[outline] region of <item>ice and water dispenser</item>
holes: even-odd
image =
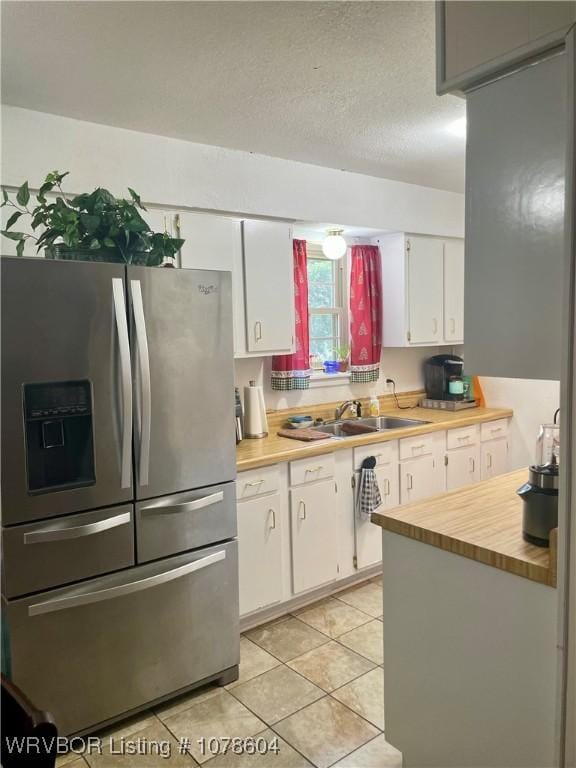
[[[87,486],[95,483],[92,402],[91,384],[88,380],[25,384],[23,388],[23,398],[26,444],[26,455],[28,492],[36,494],[45,493],[62,489]]]

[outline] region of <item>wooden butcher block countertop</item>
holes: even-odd
[[[456,491],[446,493],[380,513],[373,513],[372,521],[387,530],[549,586],[556,586],[557,529],[552,532],[550,548],[541,548],[525,542],[522,537],[522,502],[515,492],[527,480],[528,470],[523,469],[487,480]]]
[[[237,446],[237,470],[241,471],[312,456],[316,456],[335,451],[438,431],[471,425],[493,420],[512,417],[513,413],[511,409],[491,408],[476,408],[452,412],[416,407],[408,409],[386,408],[379,415],[424,420],[430,423],[417,426],[370,433],[341,439],[329,438],[308,443],[278,436],[279,422],[270,422],[269,436],[262,439],[245,439]]]

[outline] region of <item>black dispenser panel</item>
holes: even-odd
[[[35,494],[95,484],[92,400],[91,384],[88,380],[59,382],[24,384],[24,414],[26,441],[28,492]]]

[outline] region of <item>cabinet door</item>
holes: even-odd
[[[181,250],[181,266],[185,268],[208,269],[232,271],[235,259],[239,256],[241,249],[241,225],[239,221],[215,215],[184,212],[179,214],[180,224],[180,235],[185,241]]]
[[[326,480],[304,486],[290,491],[293,571],[293,592],[299,593],[331,581],[337,577],[337,548],[336,541],[337,519],[337,502],[335,484],[333,480]]]
[[[292,350],[294,338],[294,299],[292,237],[290,225],[278,222],[244,221],[243,226],[244,270],[246,306],[246,343],[248,352],[269,353],[288,352]]]
[[[497,475],[507,472],[508,466],[508,444],[506,438],[484,442],[481,446],[481,480],[488,479]]]
[[[279,492],[270,495],[241,502],[237,505],[238,522],[240,614],[243,615],[280,601],[282,597],[281,523]]]
[[[408,308],[409,340],[411,344],[441,343],[443,336],[443,242],[439,239],[419,237],[410,237],[407,241]]]
[[[380,527],[375,525],[367,518],[359,515],[355,503],[354,516],[355,543],[356,555],[356,568],[361,569],[380,562],[382,558],[382,537]],[[399,497],[398,464],[395,462],[376,467],[375,472],[382,500],[379,510],[390,509],[398,505]],[[356,495],[358,492],[358,483],[360,473],[356,473]]]
[[[402,462],[400,466],[400,500],[402,504],[422,499],[442,492],[445,488],[445,477],[443,461],[434,456],[426,456],[416,459]]]
[[[448,451],[447,456],[446,479],[447,491],[454,490],[463,486],[476,482],[480,479],[480,451],[478,445]]]
[[[445,240],[444,247],[444,341],[454,343],[462,343],[464,336],[464,240]]]

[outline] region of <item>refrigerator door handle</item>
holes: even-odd
[[[121,526],[129,524],[131,520],[131,514],[127,512],[109,518],[80,526],[60,527],[49,528],[25,533],[23,539],[25,544],[29,544],[59,541],[79,538],[95,534]]]
[[[112,278],[112,286],[115,316],[118,338],[122,394],[122,430],[121,453],[121,488],[127,488],[131,487],[132,439],[132,425],[133,413],[132,388],[131,359],[123,278]]]
[[[223,501],[224,497],[224,493],[220,491],[198,499],[186,502],[174,504],[164,504],[150,505],[142,508],[140,512],[153,514],[160,514],[173,513],[188,512],[214,505]]]
[[[107,588],[83,594],[62,597],[28,606],[28,616],[36,616],[82,606],[124,596],[165,584],[211,565],[226,558],[226,550],[221,550],[205,557],[153,576]]]
[[[139,442],[139,462],[138,483],[141,487],[148,485],[149,478],[151,424],[151,394],[150,371],[148,343],[140,280],[131,280],[130,285],[139,365],[139,378],[141,398],[141,412]]]

